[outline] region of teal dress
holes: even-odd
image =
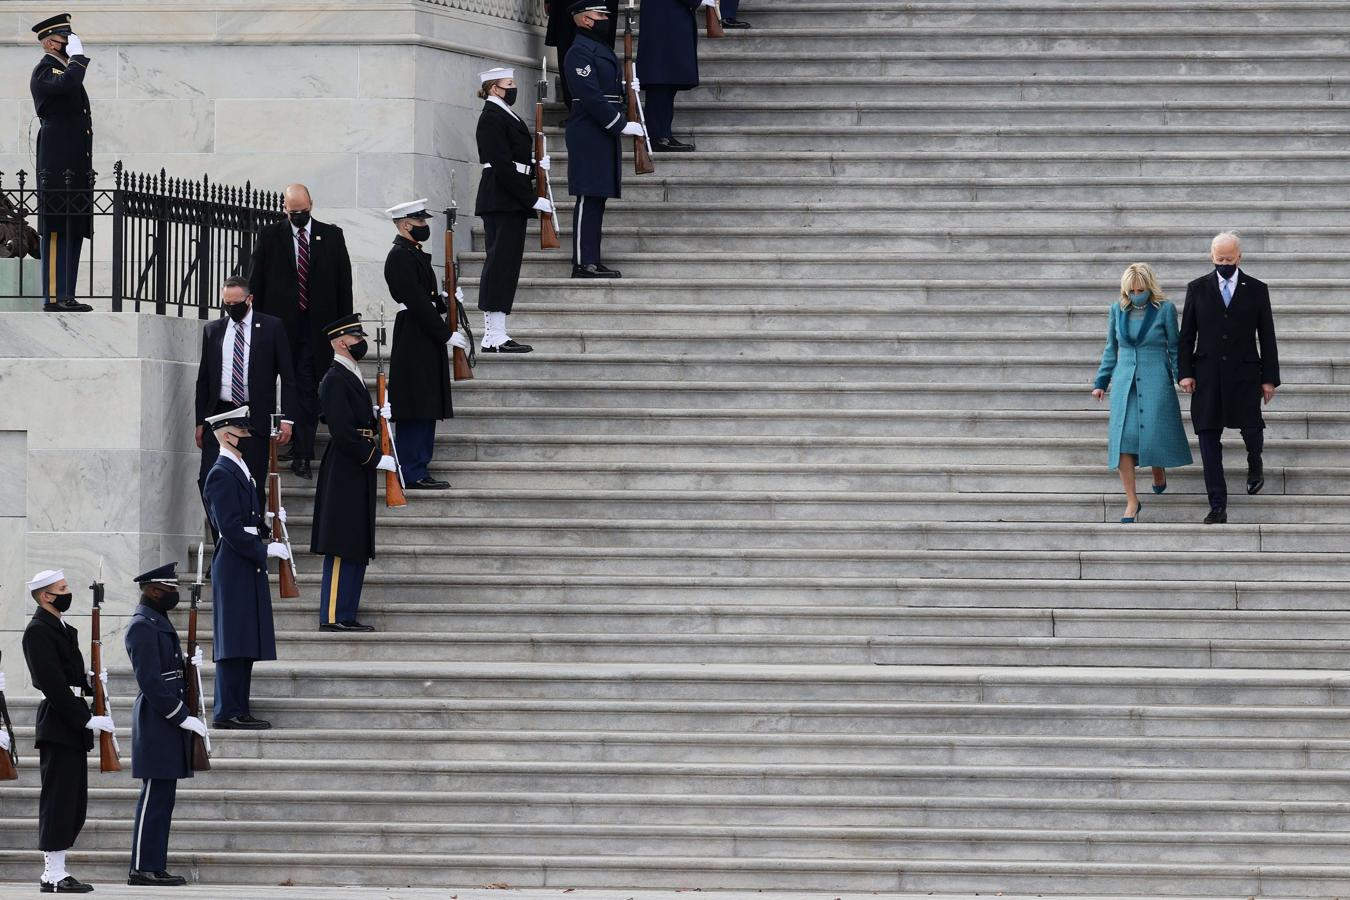
[[[1108,466],[1118,468],[1121,453],[1136,455],[1138,466],[1171,468],[1191,464],[1193,459],[1183,426],[1176,389],[1179,324],[1176,307],[1169,301],[1163,301],[1158,307],[1148,304],[1141,310],[1123,310],[1118,303],[1111,305],[1107,338],[1095,384],[1095,388],[1110,389],[1110,406]]]

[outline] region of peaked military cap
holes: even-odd
[[[205,419],[206,424],[214,431],[228,427],[235,427],[250,430],[250,411],[248,405],[240,407]]]
[[[386,214],[393,220],[404,218],[417,218],[426,219],[432,216],[426,209],[427,197],[422,199],[399,204],[387,209]]]
[[[137,576],[133,581],[137,584],[156,583],[161,584],[174,585],[178,583],[178,577],[176,571],[177,562],[175,561],[150,570]]]
[[[596,0],[575,0],[575,2],[570,3],[567,8],[570,15],[575,16],[584,12],[602,12],[608,14],[609,10],[605,4]]]
[[[32,27],[32,31],[36,34],[39,41],[44,40],[54,34],[59,35],[68,35],[72,34],[71,22],[72,18],[71,14],[63,13],[47,19]]]
[[[359,313],[353,313],[330,322],[325,328],[326,337],[330,340],[346,335],[367,336],[362,326]]]

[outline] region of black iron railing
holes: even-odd
[[[80,299],[109,300],[113,311],[153,306],[154,313],[207,318],[217,304],[219,288],[227,276],[247,273],[258,228],[283,218],[281,193],[254,189],[250,182],[241,187],[213,184],[206,175],[199,181],[168,177],[163,169],[157,175],[126,171],[120,161],[116,164],[112,188],[95,188],[93,174],[84,185],[70,172],[59,178],[41,172],[34,184],[26,172],[18,172],[14,186],[5,183],[4,173],[0,173],[0,257],[19,255],[32,244],[32,235],[5,242],[20,219],[36,227],[38,214],[68,220],[92,216],[94,236],[85,245],[77,286]],[[17,262],[17,280],[8,292],[0,292],[0,301],[41,295],[41,281]],[[110,230],[111,255],[102,258],[95,252],[94,240]]]

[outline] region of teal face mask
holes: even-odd
[[[1127,295],[1130,302],[1135,306],[1143,306],[1149,299],[1151,295],[1150,291],[1146,290],[1141,292],[1131,293]]]

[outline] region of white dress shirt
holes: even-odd
[[[298,268],[299,254],[299,239],[298,234],[301,229],[298,228],[292,224],[290,224],[293,240],[293,251]],[[312,233],[313,219],[306,223],[304,229],[310,249],[310,255],[312,261],[313,249],[313,237]]]
[[[253,311],[251,307],[242,322],[237,323],[227,318],[222,347],[222,368],[220,400],[233,403],[232,389],[234,344],[236,332],[242,330],[244,343],[244,403],[249,402],[248,378],[251,355],[251,344],[253,317]]]

